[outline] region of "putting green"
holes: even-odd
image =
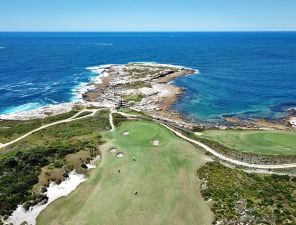
[[[196,174],[197,169],[203,165],[204,154],[188,143],[178,138],[160,125],[150,122],[138,121],[124,123],[113,133],[107,133],[105,137],[108,143],[102,148],[102,160],[97,168],[90,172],[90,176],[88,180],[77,188],[72,194],[56,201],[40,214],[38,218],[38,224],[68,224],[85,224],[89,225],[110,224],[133,225],[148,224],[168,224],[172,225],[187,224],[212,224],[212,215],[208,203],[204,201],[200,193],[199,184]],[[115,154],[108,152],[112,146],[124,154],[124,158],[116,158]],[[160,141],[160,146],[153,146],[153,139]],[[123,135],[124,132],[131,132],[127,135]]]
[[[250,152],[259,154],[270,155],[296,155],[296,132],[272,131],[248,131],[226,130],[210,130],[202,133],[200,137],[216,141],[230,148],[245,152]]]
[[[120,138],[121,141],[126,142],[126,141],[130,142],[137,144],[145,145],[149,144],[149,142],[158,136],[162,134],[160,134],[160,129],[154,125],[150,123],[142,123],[141,127],[140,125],[139,127],[137,123],[132,123],[127,127],[130,133],[129,134],[129,138],[123,138],[125,139]],[[147,141],[148,139],[148,143]]]

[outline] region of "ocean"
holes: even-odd
[[[231,115],[243,118],[250,117],[263,118],[278,118],[287,114],[287,110],[296,106],[296,32],[192,32],[176,33],[168,33],[0,33],[0,114],[29,110],[50,104],[55,104],[78,100],[77,91],[98,74],[86,68],[104,64],[122,64],[130,62],[153,62],[180,65],[200,70],[200,74],[176,79],[175,84],[186,89],[184,93],[171,108],[198,122],[220,123],[224,115]]]

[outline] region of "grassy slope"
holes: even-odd
[[[296,155],[296,132],[270,131],[240,131],[210,130],[202,133],[202,138],[210,139],[211,140],[216,141],[228,147],[241,151],[267,155]]]
[[[43,125],[51,123],[69,118],[75,115],[75,114],[79,112],[76,110],[72,110],[72,111],[58,115],[48,117],[42,120],[40,119],[20,121],[13,121],[0,120],[0,141],[1,143],[5,143],[13,140],[28,132],[37,128]]]
[[[177,138],[162,127],[150,122],[137,121],[124,123],[115,133],[106,134],[109,144],[103,152],[103,158],[98,168],[92,171],[88,180],[77,188],[70,196],[58,200],[49,206],[38,218],[38,224],[130,224],[211,224],[212,214],[207,203],[201,197],[199,186],[195,173],[196,169],[200,168],[203,163],[202,158],[203,154],[199,152],[191,145]],[[124,158],[119,159],[107,150],[112,146],[116,147],[125,154]],[[153,146],[152,141],[156,139],[161,141],[159,146]],[[131,132],[128,136],[121,135],[125,131]],[[132,161],[134,156],[137,161]],[[133,194],[138,191],[138,195]]]

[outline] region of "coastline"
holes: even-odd
[[[97,99],[100,92],[104,92],[107,87],[112,83],[114,84],[114,78],[119,73],[112,68],[114,67],[118,70],[122,70],[125,65],[117,65],[108,64],[106,65],[87,67],[86,69],[97,75],[92,77],[88,83],[82,83],[72,90],[76,96],[72,101],[65,103],[52,104],[40,107],[35,109],[5,114],[0,114],[0,120],[22,120],[39,119],[60,114],[71,111],[75,106],[90,107],[92,106],[99,107],[115,108],[118,103],[118,99],[111,99],[107,96],[99,99]],[[142,95],[151,96],[157,94],[160,100],[152,99],[152,101],[159,101],[159,105],[154,104],[153,106],[149,106],[151,103],[151,99],[143,102],[141,106],[135,107],[139,110],[148,109],[148,111],[155,110],[159,111],[160,109],[165,110],[169,110],[170,106],[176,101],[179,95],[184,91],[180,88],[170,84],[171,81],[181,76],[192,74],[198,74],[199,71],[184,67],[166,64],[148,63],[131,63],[126,65],[142,65],[152,67],[164,67],[182,70],[182,72],[167,75],[159,78],[159,81],[154,83],[152,88],[147,88],[143,87],[138,90],[138,93]],[[119,86],[121,82],[115,81],[115,86]],[[130,89],[129,91],[131,95],[135,90]]]
[[[163,119],[170,122],[174,122],[186,128],[192,129],[194,127],[226,129],[277,129],[282,130],[296,128],[296,119],[294,109],[289,109],[290,115],[279,120],[249,118],[241,119],[234,116],[223,116],[224,124],[212,124],[193,121],[176,111],[171,107],[180,97],[184,93],[184,89],[173,84],[174,80],[180,77],[199,74],[199,71],[177,65],[163,64],[148,62],[136,62],[126,64],[110,64],[87,67],[86,69],[90,71],[95,75],[90,78],[89,82],[85,82],[72,89],[75,96],[72,101],[66,103],[62,103],[43,106],[36,109],[6,114],[0,114],[0,120],[24,120],[39,119],[60,114],[71,111],[75,107],[100,107],[115,108],[119,105],[129,107],[137,111],[141,111],[153,117]],[[148,73],[141,77],[133,77],[133,71],[144,69],[148,67]],[[140,102],[125,100],[126,96],[134,96],[141,96]]]

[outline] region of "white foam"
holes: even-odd
[[[107,64],[109,65],[104,65],[88,67],[86,69],[97,75],[90,78],[89,82],[86,83],[86,82],[81,83],[72,89],[72,92],[73,90],[75,96],[72,99],[72,101],[79,101],[83,99],[82,95],[89,91],[93,90],[97,87],[91,84],[101,84],[102,82],[101,78],[109,75],[105,70],[112,66],[111,64]]]
[[[48,188],[46,194],[48,198],[48,202],[45,204],[39,204],[35,206],[31,207],[27,212],[20,204],[18,207],[9,218],[5,221],[5,225],[6,224],[12,223],[14,225],[19,225],[23,222],[25,221],[30,225],[34,225],[36,224],[36,220],[38,216],[41,212],[43,210],[52,202],[61,197],[66,196],[68,195],[78,187],[82,182],[86,181],[86,177],[84,175],[78,174],[74,171],[73,170],[70,174],[69,172],[69,177],[58,185],[54,183],[51,183]]]
[[[94,85],[90,85],[89,83],[84,82],[82,83],[81,83],[71,90],[74,92],[75,96],[75,97],[70,100],[75,101],[81,101],[83,98],[83,94],[85,94],[87,92],[95,89],[95,86]]]
[[[95,45],[104,46],[112,46],[114,44],[112,43],[94,43]]]
[[[3,114],[7,114],[16,113],[22,112],[35,109],[39,107],[42,107],[42,105],[38,103],[28,103],[24,104],[17,106],[7,108],[3,113]],[[22,96],[22,97],[26,97],[24,96],[26,95]],[[0,116],[1,118],[1,114]]]
[[[48,116],[49,115],[55,115],[65,113],[71,111],[74,106],[77,102],[71,102],[69,103],[63,103],[44,106],[43,106],[38,103],[30,103],[15,107],[13,107],[4,112],[5,114],[0,115],[0,119],[7,120],[27,120],[31,119],[44,118]]]
[[[290,120],[290,124],[294,127],[296,128],[296,117],[292,117]]]

